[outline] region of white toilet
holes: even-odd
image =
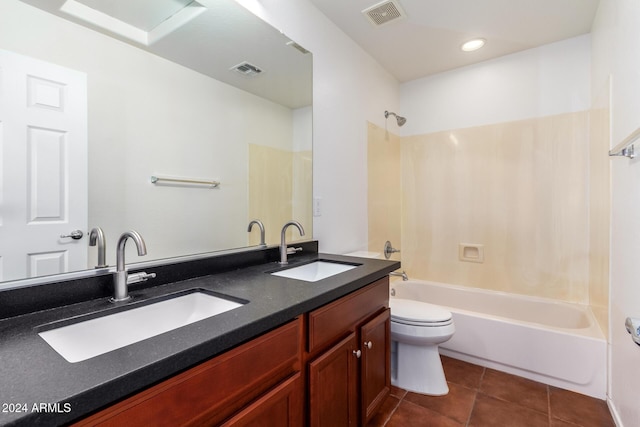
[[[391,298],[389,303],[391,311],[392,366],[392,384],[406,390],[429,395],[446,395],[449,390],[445,377],[438,349],[438,345],[448,340],[453,336],[455,329],[451,313],[443,308],[438,306],[418,301],[395,298]]]

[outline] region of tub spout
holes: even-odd
[[[392,272],[388,274],[391,276],[395,276],[402,277],[403,282],[404,281],[408,281],[408,279],[409,279],[407,274],[404,270],[401,272]]]

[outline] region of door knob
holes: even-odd
[[[372,341],[365,341],[364,344],[365,347],[369,349],[373,348],[372,347]]]
[[[70,234],[66,235],[60,235],[60,238],[71,238],[75,240],[78,240],[82,238],[84,234],[81,230],[73,230]]]
[[[357,357],[355,358],[360,358],[362,353],[361,354],[361,350],[353,350],[353,354]]]

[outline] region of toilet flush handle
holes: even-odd
[[[365,347],[369,349],[373,348],[372,347],[372,341],[365,341],[364,344]]]

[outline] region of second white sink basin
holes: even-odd
[[[315,282],[358,267],[355,265],[323,261],[316,261],[311,263],[296,267],[272,273],[270,274],[277,276],[311,282]]]
[[[72,363],[79,362],[178,328],[225,312],[239,307],[244,304],[203,292],[197,291],[147,305],[41,332],[39,334],[50,346],[68,361]]]

